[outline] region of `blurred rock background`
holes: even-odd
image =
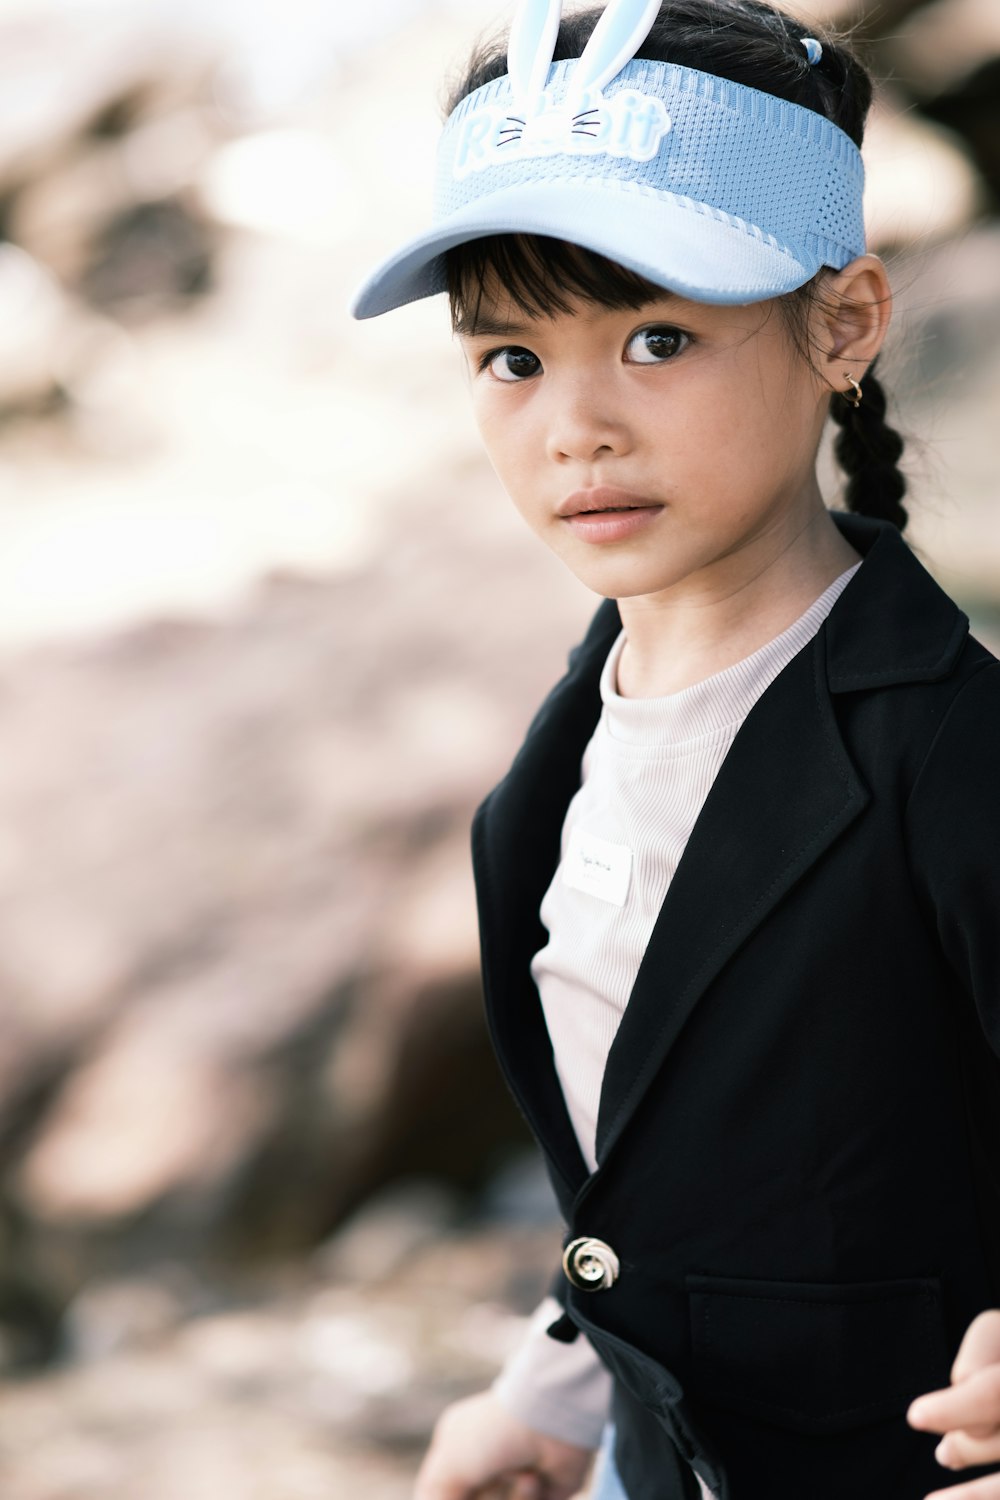
[[[188,1500],[204,1496],[401,1500],[439,1406],[489,1379],[547,1278],[558,1239],[548,1198],[490,1057],[481,1019],[467,831],[472,808],[501,772],[595,602],[522,529],[477,447],[440,301],[359,326],[345,316],[346,299],[374,258],[423,222],[444,72],[508,9],[492,0],[378,0],[352,8],[297,0],[0,0],[0,1324],[0,1487],[6,1500]],[[996,503],[1000,382],[1000,11],[993,0],[815,1],[796,9],[855,26],[885,82],[866,147],[872,244],[890,259],[898,309],[884,371],[908,444],[913,542],[994,643],[1000,618],[1000,508]]]

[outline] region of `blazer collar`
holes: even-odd
[[[843,535],[866,560],[836,602],[825,624],[827,677],[831,692],[837,693],[897,683],[939,679],[951,672],[967,633],[969,620],[926,570],[896,527],[891,523],[832,510],[831,517]]]

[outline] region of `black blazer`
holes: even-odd
[[[538,712],[509,773],[475,814],[473,844],[488,1021],[501,1068],[542,1149],[571,1239],[596,1235],[618,1254],[621,1274],[611,1288],[586,1292],[556,1278],[566,1313],[554,1336],[586,1334],[613,1374],[618,1465],[631,1500],[695,1500],[695,1469],[724,1500],[910,1500],[992,1469],[949,1474],[932,1457],[937,1437],[910,1429],[903,1414],[917,1393],[949,1383],[950,1362],[973,1315],[1000,1302],[1000,662],[968,633],[968,622],[890,524],[833,512],[836,525],[865,559],[813,640],[779,673],[744,721],[704,804],[660,912],[606,1067],[597,1128],[597,1171],[588,1177],[558,1083],[529,960],[546,939],[538,909],[559,857],[561,827],[600,708],[599,673],[621,623],[614,601],[603,602],[563,678]]]

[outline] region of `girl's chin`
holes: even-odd
[[[602,565],[596,560],[585,562],[576,557],[570,558],[563,551],[560,558],[578,580],[591,591],[606,598],[620,599],[656,595],[670,589],[683,580],[684,573],[662,567],[651,568],[646,558],[644,566],[633,558],[631,567],[625,558],[613,559],[604,556]]]

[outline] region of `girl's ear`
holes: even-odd
[[[892,295],[885,266],[878,256],[867,253],[856,258],[841,270],[829,274],[813,310],[818,323],[812,331],[813,346],[818,352],[817,368],[834,391],[849,391],[848,372],[859,382],[882,347],[892,314]]]

